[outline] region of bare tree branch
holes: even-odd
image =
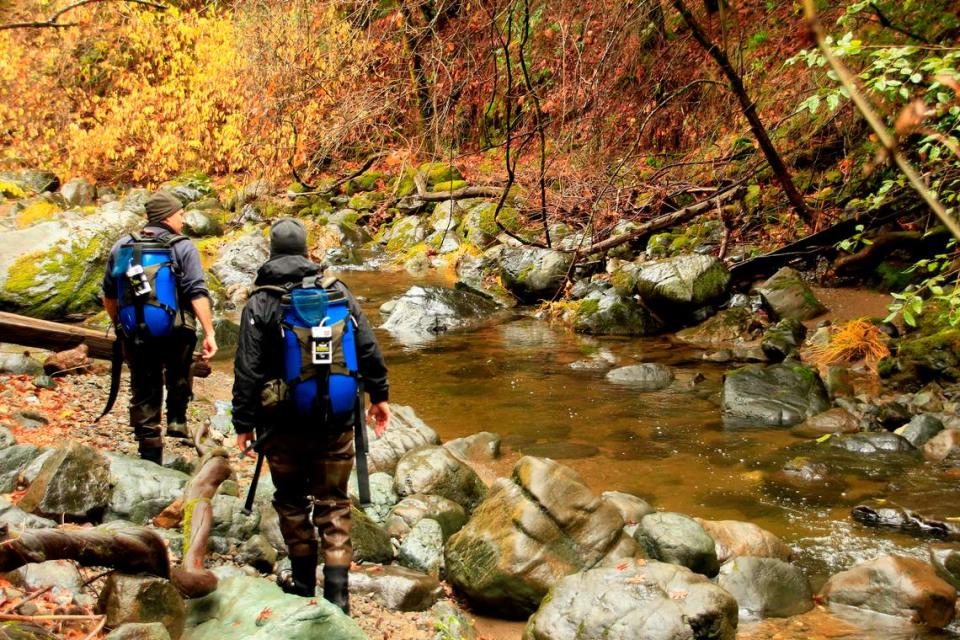
[[[47,21],[33,21],[16,23],[12,23],[0,25],[0,30],[4,30],[26,28],[65,28],[79,26],[79,23],[62,23],[58,21],[63,15],[73,10],[85,5],[113,0],[78,0],[53,14]],[[145,0],[118,0],[124,2],[142,5],[162,11],[166,10],[169,6]]]

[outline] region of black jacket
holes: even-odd
[[[251,432],[255,427],[269,427],[263,414],[260,399],[263,386],[266,381],[283,377],[282,342],[280,331],[280,297],[273,292],[261,291],[252,294],[242,311],[238,346],[235,358],[233,394],[232,420],[237,433]],[[355,332],[359,371],[371,402],[375,403],[388,400],[387,368],[372,329],[355,298],[343,283],[337,283],[347,296],[350,311],[358,324]],[[301,256],[282,255],[272,258],[262,265],[254,285],[285,285],[319,273],[320,266]]]

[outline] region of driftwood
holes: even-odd
[[[10,571],[29,563],[60,559],[72,560],[84,566],[106,566],[129,574],[146,573],[164,578],[170,578],[170,570],[165,543],[159,535],[143,527],[132,527],[114,530],[84,529],[50,529],[26,530],[18,535],[12,535],[4,525],[0,531],[0,571]]]
[[[375,161],[384,156],[384,152],[371,154],[358,169],[350,174],[334,182],[323,189],[300,192],[287,191],[286,196],[291,199],[301,196],[326,195],[333,192],[341,185],[361,175],[374,164]]]
[[[651,233],[668,228],[697,216],[730,201],[739,199],[745,195],[746,189],[740,185],[718,193],[716,196],[654,219],[642,224],[639,228],[629,233],[607,239],[584,248],[583,253],[592,254],[604,252],[621,245],[638,239]]]
[[[75,325],[52,322],[6,312],[0,312],[0,333],[4,342],[56,351],[72,348],[82,343],[87,345],[90,357],[107,359],[111,357],[115,335]]]

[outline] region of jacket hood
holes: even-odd
[[[281,255],[271,258],[259,268],[255,282],[255,286],[272,285],[280,285],[297,281],[305,277],[318,274],[321,270],[320,266],[303,256],[295,255]]]

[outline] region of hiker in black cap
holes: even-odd
[[[145,204],[148,223],[141,232],[124,236],[112,247],[102,285],[104,305],[122,341],[123,354],[131,373],[130,419],[142,458],[162,464],[163,441],[161,414],[164,385],[167,391],[166,404],[167,436],[189,438],[186,420],[187,405],[191,397],[190,370],[197,339],[196,328],[198,320],[203,330],[202,358],[207,362],[217,351],[208,290],[198,251],[190,241],[180,234],[183,228],[183,205],[172,193],[160,191],[151,196]],[[163,262],[142,268],[135,264],[134,256],[152,252],[162,256]],[[166,267],[166,276],[175,279],[175,291],[169,292],[170,300],[162,299],[165,294],[162,271]],[[157,328],[157,318],[164,322],[169,321],[170,327]]]
[[[338,414],[325,406],[317,411],[323,418],[303,418],[292,405],[291,387],[299,383],[286,379],[284,359],[290,357],[286,340],[298,329],[283,322],[286,289],[321,277],[323,292],[329,292],[330,307],[335,299],[348,306],[356,353],[356,370],[372,403],[366,415],[379,437],[387,427],[390,416],[386,367],[371,327],[347,286],[332,278],[323,280],[320,266],[307,258],[306,232],[298,220],[284,219],[273,224],[270,235],[271,255],[258,271],[255,288],[243,310],[235,366],[232,418],[241,450],[252,443],[256,429],[276,488],[273,501],[291,561],[291,573],[278,581],[285,591],[307,597],[314,597],[319,550],[323,553],[324,597],[349,613],[347,589],[348,572],[352,558],[350,504],[347,487],[355,450],[353,429],[359,413]],[[300,363],[300,346],[296,347],[295,360]],[[333,407],[330,396],[323,399]]]

